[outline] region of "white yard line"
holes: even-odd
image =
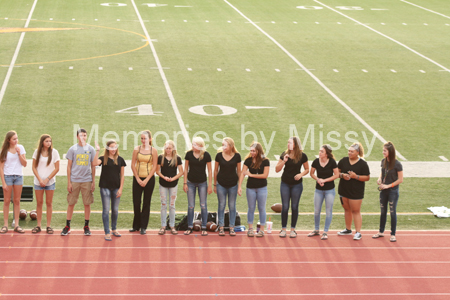
[[[365,121],[351,108],[332,91],[318,78],[299,61],[286,49],[271,36],[267,33],[265,31],[246,16],[234,6],[226,0],[223,1],[231,7],[239,14],[268,38],[273,42],[287,55],[312,78],[330,95],[345,108],[359,121],[374,135],[380,140],[383,144],[387,142],[380,134],[376,131]],[[404,158],[397,150],[397,155],[401,160],[406,160],[405,156]]]
[[[434,11],[423,7],[418,5],[404,0],[400,0],[400,1],[422,9],[433,13],[444,17],[450,19],[450,17],[448,16]]]
[[[147,30],[137,7],[134,1],[135,0],[131,0],[131,1],[143,30],[148,41],[156,63],[161,77],[163,81],[165,87],[173,109],[182,132],[184,137],[187,149],[191,149],[191,144],[189,136],[176,103],[175,99],[171,90],[170,86],[166,77],[155,48]]]
[[[433,60],[415,50],[404,44],[380,32],[363,23],[358,21],[331,7],[324,4],[317,0],[314,0],[315,2],[320,4],[329,9],[358,24],[363,26],[368,29],[386,38],[403,47],[421,57],[425,59],[446,71],[450,72],[450,69],[447,68]]]
[[[20,36],[19,41],[18,43],[9,67],[4,81],[2,87],[0,91],[0,106],[4,97],[5,93],[7,87],[16,61],[26,32],[22,32]],[[24,28],[28,28],[30,21],[38,0],[35,0],[31,8],[29,15],[25,24]]]

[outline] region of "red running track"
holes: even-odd
[[[262,238],[249,238],[241,232],[235,237],[219,237],[215,232],[204,238],[198,234],[189,236],[167,234],[163,237],[151,232],[144,236],[137,234],[125,234],[109,243],[103,239],[103,233],[97,230],[91,237],[83,236],[81,231],[76,231],[67,236],[40,234],[8,234],[0,236],[0,298],[13,298],[29,296],[40,299],[57,298],[149,298],[155,299],[193,298],[229,298],[233,297],[251,299],[271,298],[282,299],[300,298],[305,299],[362,299],[450,299],[450,231],[409,232],[405,231],[397,233],[398,243],[389,243],[389,236],[375,240],[370,237],[376,232],[363,232],[363,239],[354,242],[351,236],[337,236],[335,232],[330,232],[328,241],[322,241],[319,236],[310,238],[306,237],[307,232],[299,232],[296,239],[278,237],[277,233],[269,234]]]

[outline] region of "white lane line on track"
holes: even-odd
[[[50,276],[3,276],[1,280],[10,279],[179,279],[183,280],[188,279],[199,279],[203,280],[207,279],[240,280],[268,279],[272,280],[277,279],[279,280],[284,279],[449,279],[450,276],[286,276],[282,277],[266,276],[247,276],[243,277],[235,276],[237,277],[217,276],[203,276],[205,277],[197,276],[193,277],[193,276],[186,277],[182,276],[178,277],[174,276],[103,276]]]
[[[260,261],[262,260],[256,261],[116,261],[112,260],[102,261],[52,261],[39,260],[41,261],[0,261],[0,263],[13,264],[387,264],[391,265],[404,264],[414,264],[412,265],[421,264],[450,264],[450,261]]]
[[[190,139],[183,120],[180,113],[178,108],[176,102],[165,74],[159,59],[152,41],[147,30],[137,7],[134,0],[131,1],[146,37],[147,38],[156,63],[161,77],[163,81],[165,87],[177,120],[179,124],[181,130],[185,139],[186,148],[190,150],[191,146]]]
[[[434,11],[418,5],[404,0],[400,0],[400,1],[411,5],[422,9],[433,13],[444,17],[450,19],[450,17],[448,16]]]
[[[329,296],[351,296],[357,299],[363,296],[450,296],[450,293],[344,293],[340,294],[336,293],[308,294],[264,294],[260,293],[256,294],[222,294],[218,293],[214,294],[181,294],[138,294],[140,293],[132,294],[62,294],[39,294],[35,293],[27,294],[12,294],[2,293],[1,296],[13,297],[11,296],[21,297],[30,296],[34,298],[39,297],[113,297],[169,297],[173,298],[182,296],[189,297],[253,297],[256,299],[262,296],[279,297],[307,297],[318,296],[322,297]]]
[[[345,17],[346,18],[351,20],[378,34],[386,38],[403,47],[408,50],[425,59],[446,71],[450,71],[450,69],[447,68],[433,60],[415,50],[404,44],[374,29],[367,25],[360,22],[355,19],[350,17],[339,11],[331,7],[324,4],[317,0],[314,0],[314,2],[318,3],[331,10]]]
[[[255,246],[250,247],[240,246],[235,247],[213,246],[114,246],[114,250],[125,249],[145,250],[150,249],[163,249],[174,250],[178,249],[209,250],[254,250],[258,249],[271,250],[288,250],[292,249],[303,250],[375,250],[387,250],[391,251],[392,249],[399,250],[450,250],[450,247],[404,247],[400,246],[398,247],[394,246],[388,247],[348,247],[326,247],[328,246],[320,247],[269,247],[265,246],[261,247]],[[67,250],[72,249],[104,249],[107,247],[101,246],[51,246],[2,246],[0,249],[63,249]]]
[[[254,22],[250,19],[234,6],[226,0],[223,1],[226,3],[245,19],[263,34],[273,42],[287,55],[313,79],[331,96],[345,108],[373,134],[380,140],[383,144],[387,142],[380,134],[376,131],[365,121],[351,108],[333,92],[317,77],[310,71],[298,60],[285,48],[277,41]],[[407,159],[401,155],[400,152],[396,151],[398,157],[403,160]]]
[[[20,36],[19,41],[18,43],[9,67],[4,81],[1,89],[0,90],[0,106],[1,104],[5,94],[6,89],[8,85],[13,69],[19,53],[22,44],[24,39],[25,33],[26,32],[22,32]],[[28,28],[30,21],[38,0],[34,0],[33,4],[28,17],[25,24],[24,28]]]

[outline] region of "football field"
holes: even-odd
[[[449,120],[450,116],[450,2],[445,0],[314,0],[162,0],[156,4],[141,0],[110,2],[106,0],[0,0],[0,136],[10,130],[16,130],[29,160],[41,134],[48,133],[53,137],[54,146],[62,156],[75,141],[75,131],[80,127],[87,129],[90,145],[97,139],[102,147],[109,138],[119,140],[120,155],[129,160],[141,130],[150,129],[154,136],[154,145],[160,148],[168,138],[174,140],[182,158],[194,136],[203,136],[213,157],[224,136],[232,137],[244,157],[252,140],[259,140],[272,162],[285,150],[289,136],[298,135],[311,162],[318,153],[320,145],[327,143],[332,146],[337,159],[347,156],[347,147],[355,141],[363,143],[368,161],[381,161],[383,142],[393,141],[401,162],[429,162],[426,172],[433,172],[433,164],[450,160]],[[406,206],[399,205],[399,212],[426,212],[427,205],[448,206],[449,179],[438,176],[432,179],[406,178],[400,196]],[[373,175],[367,186],[370,199],[363,211],[378,212],[376,179]],[[300,211],[311,212],[314,183],[307,178],[304,199],[307,204]],[[278,191],[279,179],[271,179],[268,206],[280,201]],[[61,210],[65,209],[64,195],[65,177],[59,183]],[[178,210],[186,211],[186,196],[180,189]],[[158,196],[155,188],[153,210],[158,210]],[[446,221],[430,227],[445,228],[450,224]],[[131,180],[127,179],[128,197],[131,201]],[[212,195],[211,205],[217,207],[216,195]],[[241,211],[247,210],[244,198]]]

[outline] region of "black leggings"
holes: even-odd
[[[136,230],[143,229],[147,229],[149,219],[151,200],[155,184],[155,178],[153,175],[145,187],[140,186],[137,182],[136,178],[133,176],[133,186],[132,191],[133,201],[134,215],[133,224],[132,228]],[[143,200],[142,211],[141,208],[141,203],[142,193],[144,194]],[[145,178],[140,178],[141,180],[145,180]]]

